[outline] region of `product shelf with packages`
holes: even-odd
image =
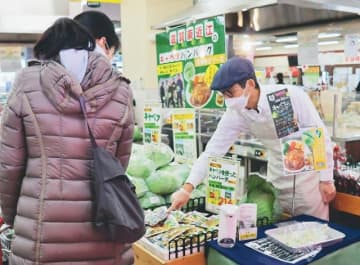
[[[218,233],[219,216],[205,211],[205,197],[197,197],[189,200],[188,204],[179,211],[174,211],[168,214],[167,210],[170,204],[165,205],[145,210],[145,221],[147,225],[147,231],[144,237],[135,244],[147,250],[164,262],[159,264],[169,264],[167,262],[183,259],[189,256],[200,255],[204,259],[203,251],[206,242],[217,239]],[[269,223],[267,218],[256,220],[259,226],[265,225]],[[135,261],[137,251],[135,247]],[[139,261],[137,264],[146,264]],[[190,262],[196,262],[194,260]]]
[[[336,197],[332,204],[336,210],[354,215],[360,216],[360,210],[359,206],[360,202],[360,163],[351,163],[347,162],[334,169],[334,180],[337,192]]]
[[[212,240],[217,238],[217,233],[218,217],[205,212],[205,197],[190,199],[187,205],[180,210],[169,213],[166,211],[171,204],[166,204],[155,208],[153,207],[145,210],[145,221],[147,225],[147,231],[144,237],[136,243],[151,251],[151,253],[165,261],[175,259],[196,253],[202,252],[206,241]]]
[[[1,248],[0,257],[0,265],[2,264],[3,265],[8,264],[8,260],[10,252],[11,254],[10,248],[12,239],[13,241],[14,235],[14,231],[9,226],[2,224],[1,217],[0,218],[0,244]]]

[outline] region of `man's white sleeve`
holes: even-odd
[[[195,162],[186,183],[191,183],[195,187],[202,182],[203,179],[207,176],[208,164],[208,160],[209,156],[221,156],[225,155],[231,146],[235,141],[238,137],[241,132],[249,133],[249,129],[245,123],[243,118],[239,114],[234,111],[228,109],[224,114],[219,123],[216,130],[207,145],[205,150]]]

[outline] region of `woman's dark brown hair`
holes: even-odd
[[[84,49],[90,51],[94,50],[95,46],[95,41],[91,34],[82,26],[74,20],[67,18],[60,18],[51,26],[44,32],[38,41],[35,45],[34,50],[34,54],[35,58],[43,60],[50,59],[54,59],[58,55],[61,50],[66,49]]]

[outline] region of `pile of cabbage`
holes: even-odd
[[[134,129],[133,138],[133,142],[141,142],[143,139],[143,135],[141,130],[139,126],[135,125]]]
[[[278,191],[271,183],[267,181],[259,175],[253,172],[247,179],[247,191],[246,202],[253,203],[257,204],[257,218],[260,219],[267,218],[269,223],[273,223],[278,221],[281,215],[282,210],[279,202],[278,195]]]
[[[133,144],[132,152],[127,170],[127,173],[136,188],[136,193],[141,205],[144,209],[151,208],[169,203],[171,195],[181,187],[188,177],[190,173],[190,167],[185,164],[178,164],[173,162],[174,154],[171,148],[165,144],[161,143],[156,145],[145,145]],[[192,193],[192,198],[205,196],[205,190],[203,186],[199,184],[199,188]]]

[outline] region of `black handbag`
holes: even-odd
[[[112,240],[121,243],[132,243],[138,240],[144,235],[146,230],[143,210],[140,205],[135,192],[135,187],[126,175],[123,167],[118,159],[113,156],[110,152],[98,146],[89,125],[84,96],[79,97],[80,104],[88,129],[91,142],[94,163],[92,173],[93,177],[92,186],[94,194],[94,202],[95,224],[97,228],[104,229]]]

